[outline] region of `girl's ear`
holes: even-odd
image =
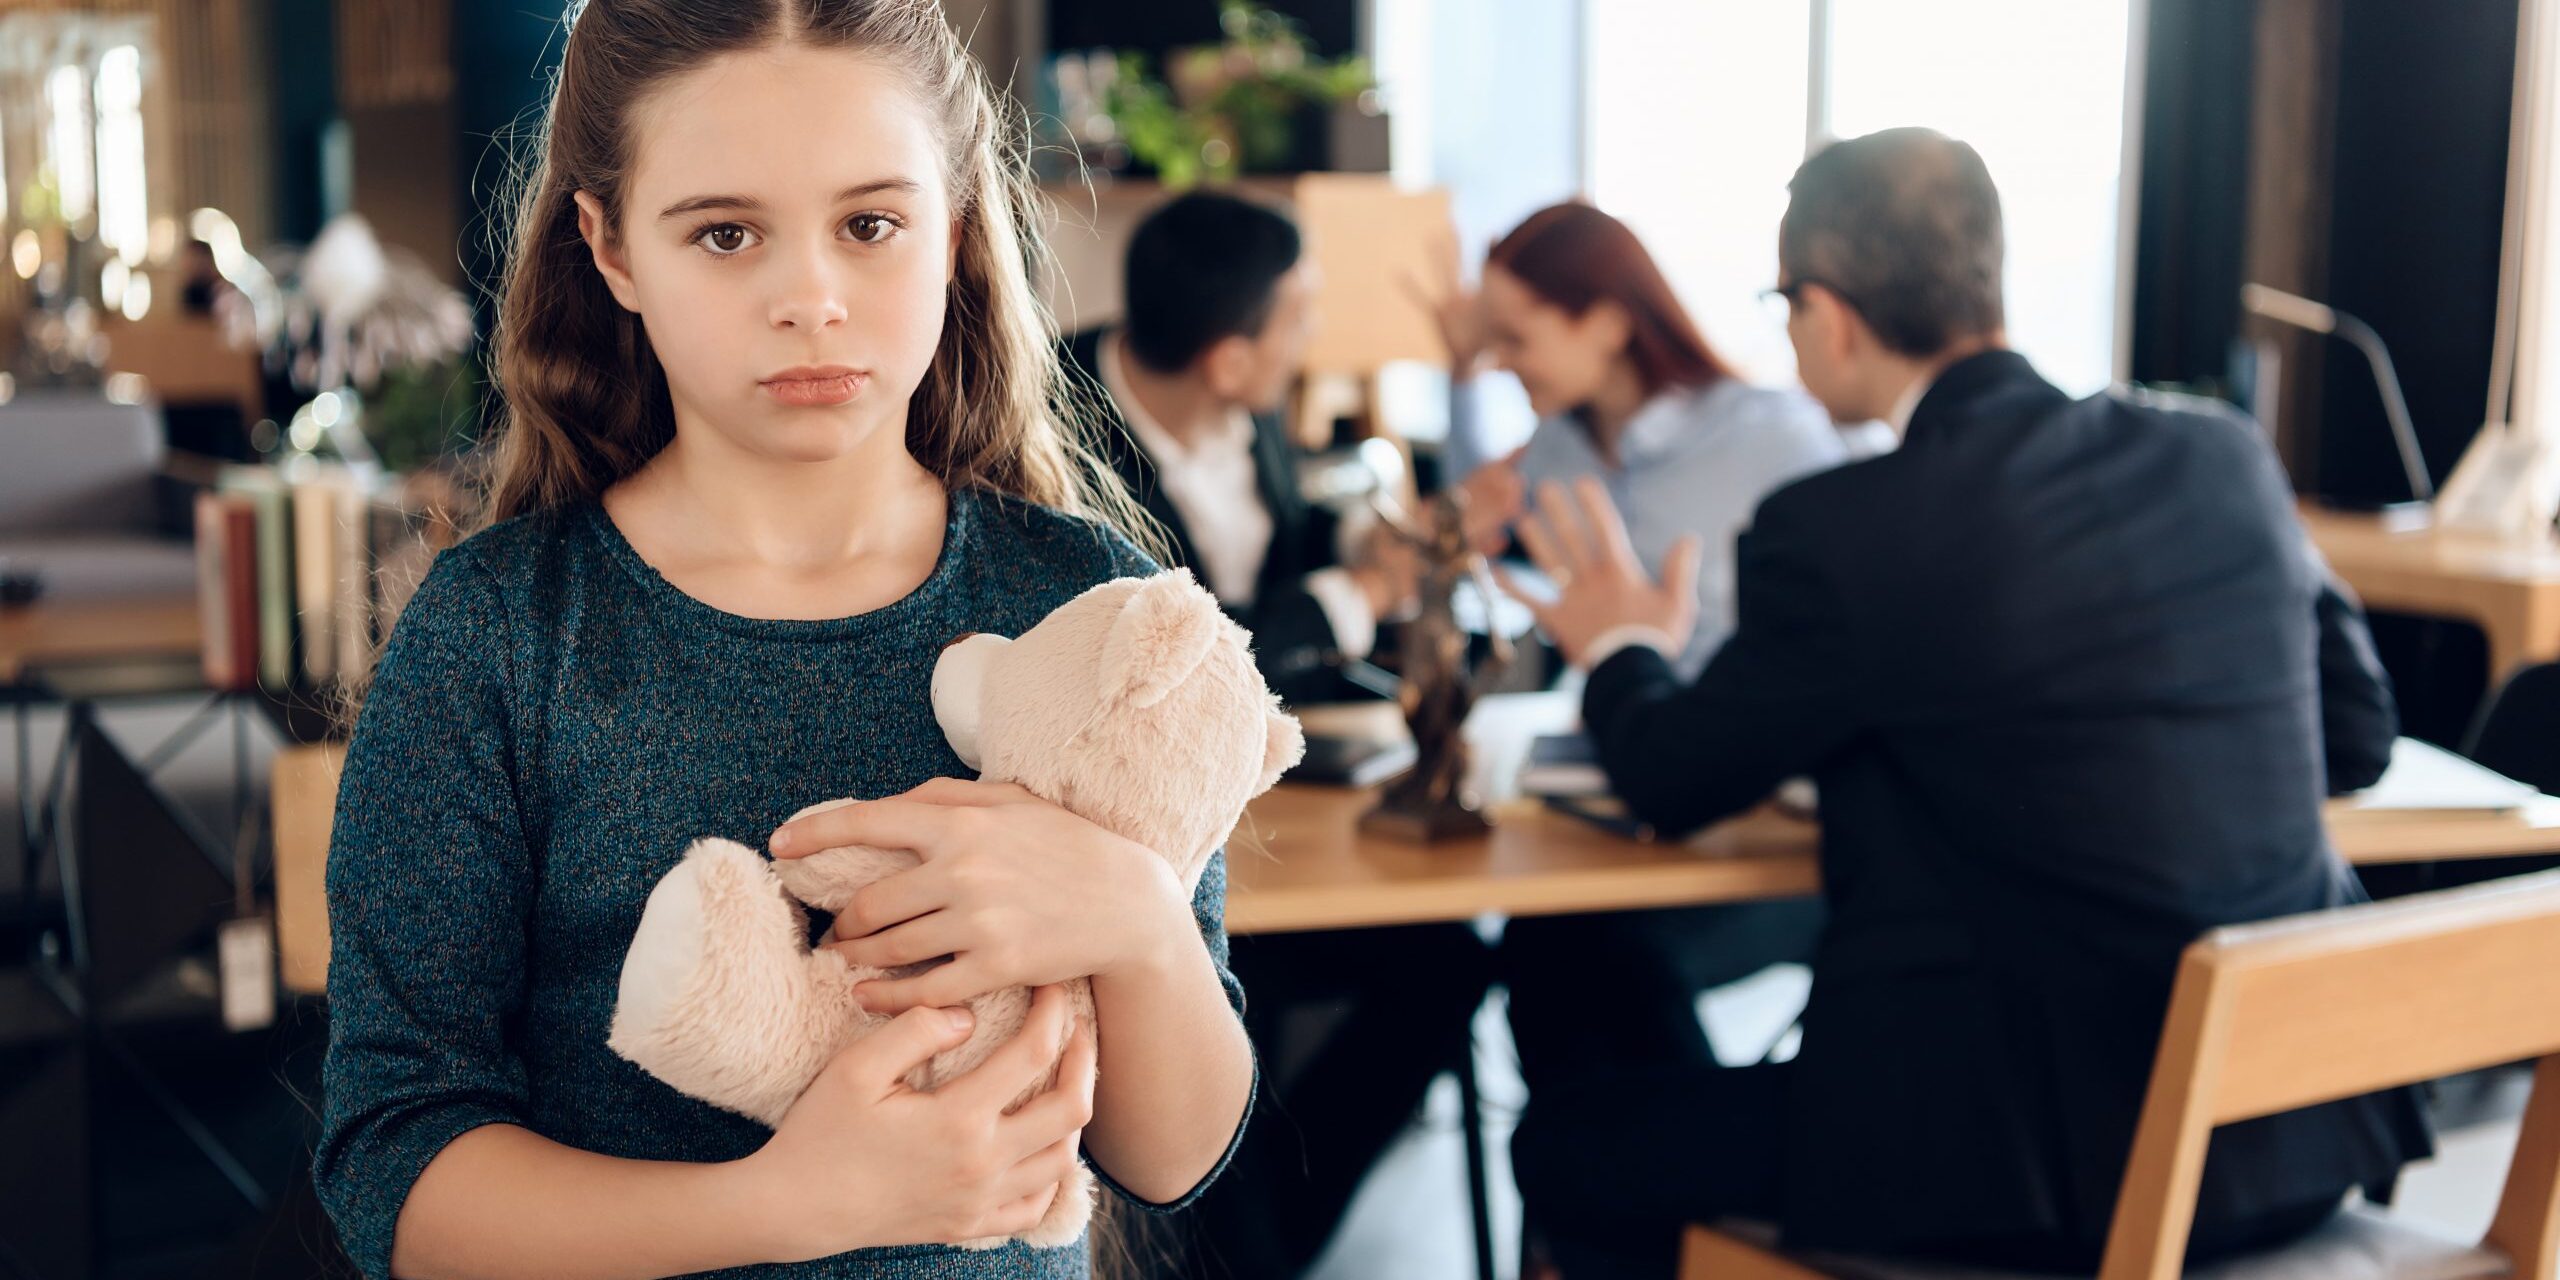
[[[590,193],[582,190],[572,194],[578,211],[579,233],[589,246],[594,264],[618,303],[629,311],[637,312],[636,291],[600,201]]]
[[[957,262],[961,249],[965,226],[964,219],[956,217],[951,220],[949,235],[947,239],[946,285],[956,280]]]

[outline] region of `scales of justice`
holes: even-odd
[[[1375,506],[1386,531],[1418,552],[1423,566],[1418,589],[1419,613],[1401,629],[1399,703],[1417,754],[1414,766],[1385,785],[1379,803],[1359,818],[1359,830],[1401,840],[1431,842],[1482,835],[1494,826],[1477,796],[1467,788],[1470,753],[1461,731],[1471,708],[1513,662],[1514,649],[1500,626],[1489,626],[1491,651],[1488,661],[1469,668],[1470,633],[1458,620],[1454,601],[1459,583],[1472,580],[1490,612],[1497,595],[1485,558],[1471,547],[1465,533],[1463,496],[1452,490],[1428,499],[1417,516],[1404,516],[1382,501]]]

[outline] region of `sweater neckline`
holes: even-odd
[[[599,499],[583,502],[580,519],[603,553],[653,601],[693,624],[752,639],[784,641],[820,641],[845,639],[872,633],[911,619],[948,593],[962,566],[977,525],[977,500],[974,491],[965,488],[948,491],[945,527],[936,562],[925,580],[907,594],[877,608],[849,616],[821,619],[774,619],[750,617],[723,610],[683,591],[645,560],[611,518]]]

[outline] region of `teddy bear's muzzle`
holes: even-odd
[[[945,647],[936,662],[930,688],[932,706],[938,724],[956,755],[973,770],[983,768],[978,738],[983,722],[983,692],[986,673],[994,655],[1011,642],[1005,637],[983,633],[966,635]]]

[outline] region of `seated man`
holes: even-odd
[[[2394,715],[2360,619],[2310,551],[2276,461],[2250,422],[2220,408],[2112,394],[2072,401],[2004,346],[1999,197],[1974,150],[1927,130],[1896,130],[1832,145],[1800,168],[1780,233],[1780,281],[1803,381],[1840,422],[1883,418],[1903,436],[1898,451],[1801,480],[1766,499],[1738,543],[1739,629],[1691,684],[1673,674],[1694,604],[1686,576],[1646,579],[1603,492],[1547,493],[1522,536],[1564,589],[1540,619],[1569,657],[1590,666],[1584,717],[1614,788],[1640,817],[1673,836],[1749,807],[1796,773],[1819,782],[1827,923],[1795,1060],[1740,1069],[1670,1068],[1533,1097],[1513,1149],[1529,1212],[1566,1277],[1671,1274],[1680,1224],[1737,1215],[1775,1222],[1788,1244],[2087,1274],[2102,1250],[2181,950],[2207,928],[2345,905],[2359,895],[2322,829],[2322,797],[2371,783],[2388,759]],[[2348,1188],[2385,1182],[2432,1143],[2415,1095],[2402,1089],[2237,1124],[2217,1132],[2203,1176],[2191,1257],[2281,1244],[2326,1220]]]
[[[1124,326],[1071,338],[1070,356],[1109,396],[1103,450],[1149,513],[1167,529],[1175,563],[1189,566],[1250,632],[1264,677],[1286,701],[1303,703],[1369,695],[1339,675],[1340,661],[1368,655],[1379,621],[1406,606],[1416,589],[1418,561],[1379,540],[1372,555],[1340,564],[1341,523],[1299,496],[1290,449],[1275,414],[1294,376],[1312,318],[1313,266],[1302,260],[1298,228],[1278,212],[1233,197],[1197,193],[1172,200],[1137,227],[1127,255]],[[1264,1074],[1255,1120],[1225,1175],[1191,1210],[1179,1238],[1136,1250],[1139,1263],[1182,1277],[1294,1277],[1322,1252],[1370,1166],[1403,1131],[1433,1077],[1457,1062],[1488,981],[1485,946],[1467,925],[1449,925],[1234,937],[1231,965],[1252,996],[1246,1018]]]
[[[1087,331],[1068,339],[1068,362],[1105,392],[1108,421],[1099,441],[1106,458],[1170,539],[1176,563],[1189,566],[1255,639],[1257,660],[1274,691],[1293,704],[1376,697],[1339,675],[1343,662],[1370,656],[1380,622],[1411,604],[1419,574],[1418,559],[1392,539],[1368,536],[1372,521],[1342,518],[1307,501],[1299,491],[1292,447],[1278,417],[1314,321],[1315,267],[1302,257],[1298,228],[1273,209],[1229,196],[1192,193],[1152,212],[1133,233],[1125,264],[1125,321],[1116,329]]]

